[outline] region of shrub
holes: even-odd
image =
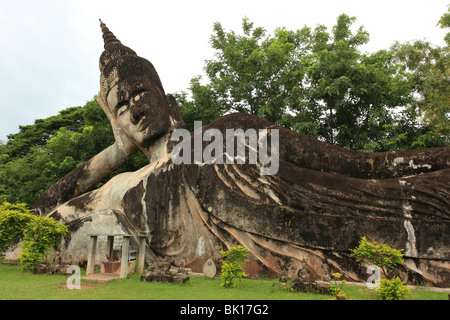
[[[22,245],[23,250],[19,259],[20,262],[25,265],[28,269],[32,269],[37,264],[43,261],[45,254],[50,253],[50,246],[57,246],[61,243],[61,238],[67,234],[67,227],[51,218],[37,216],[33,216],[33,218],[27,226],[24,232],[24,240],[26,240]]]
[[[222,255],[222,259],[221,276],[222,281],[220,285],[222,287],[228,288],[237,287],[238,285],[233,282],[234,278],[242,279],[242,277],[246,277],[247,275],[244,271],[244,266],[247,260],[246,258],[248,253],[247,247],[240,246],[234,246],[229,248],[228,251],[219,251]]]
[[[46,253],[50,252],[50,247],[59,245],[62,237],[67,234],[67,227],[64,225],[52,219],[31,214],[23,204],[14,205],[4,202],[0,207],[0,251],[4,251],[7,247],[11,246],[14,241],[19,240],[23,241],[21,245],[23,249],[20,255],[19,261],[24,264],[26,268],[31,269],[41,262],[44,258]]]
[[[5,201],[0,206],[0,252],[4,251],[16,241],[23,238],[23,234],[25,227],[30,221],[32,219],[32,215],[28,213],[28,209],[26,208],[26,204],[11,204]]]
[[[399,300],[404,298],[411,290],[407,287],[406,287],[399,277],[395,277],[391,279],[382,279],[380,284],[380,288],[375,290],[378,294],[381,300]]]
[[[339,273],[335,273],[331,275],[333,276],[333,282],[330,282],[329,288],[328,289],[330,294],[334,296],[333,300],[347,300],[347,296],[342,287],[346,284],[346,280],[341,280],[343,281],[338,282],[339,280],[342,276],[343,275]]]

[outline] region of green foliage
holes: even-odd
[[[415,92],[419,97],[415,102],[418,110],[423,119],[422,121],[429,129],[421,135],[413,147],[421,148],[448,145],[450,142],[450,85],[449,78],[450,52],[448,46],[450,42],[450,31],[444,36],[447,46],[441,47],[435,46],[428,42],[423,40],[419,40],[403,44],[397,43],[391,48],[396,60],[395,62],[404,70],[404,73]],[[450,28],[450,7],[446,13],[444,13],[438,23],[441,28]],[[433,133],[432,139],[428,131]]]
[[[260,27],[255,27],[248,19],[244,19],[242,25],[243,35],[237,34],[233,31],[227,33],[219,22],[214,24],[214,33],[211,38],[211,44],[216,53],[216,59],[206,61],[205,69],[210,82],[204,85],[200,83],[200,77],[193,78],[190,89],[192,100],[185,99],[188,95],[182,92],[184,99],[180,100],[181,112],[186,124],[189,125],[190,114],[198,116],[195,120],[201,120],[206,123],[221,115],[232,112],[243,112],[264,117],[270,120],[278,122],[291,122],[286,111],[296,104],[296,100],[300,97],[304,70],[297,57],[300,44],[300,36],[293,32],[282,29],[277,29],[274,36],[266,36],[266,31]]]
[[[62,237],[67,234],[67,227],[51,218],[43,217],[31,214],[26,208],[25,204],[17,204],[15,205],[5,202],[0,207],[0,251],[4,251],[15,241],[22,240],[22,249],[19,260],[26,268],[31,269],[39,263],[43,261],[46,253],[50,252],[50,247],[59,245]]]
[[[386,277],[388,277],[388,272],[392,270],[395,266],[402,263],[404,254],[401,253],[402,250],[393,249],[387,245],[383,244],[379,244],[376,242],[368,242],[366,237],[362,237],[360,241],[358,246],[354,249],[350,249],[351,255],[356,257],[357,261],[364,261],[372,265],[376,265],[380,267],[383,271]]]
[[[25,226],[29,223],[32,217],[28,212],[29,212],[25,204],[11,204],[7,202],[3,202],[0,206],[0,252],[3,252],[17,240],[23,238],[23,234]]]
[[[215,58],[204,62],[207,79],[203,84],[200,77],[193,78],[188,92],[182,92],[176,95],[181,108],[181,112],[188,129],[192,130],[193,120],[201,120],[205,124],[227,113],[240,112],[259,116],[306,135],[346,148],[365,151],[383,151],[449,146],[448,128],[448,47],[438,48],[402,45],[368,54],[361,52],[360,47],[369,42],[369,34],[363,27],[353,28],[356,18],[341,14],[330,32],[322,24],[313,29],[307,26],[295,31],[279,28],[269,35],[263,27],[256,27],[247,18],[243,19],[241,33],[225,30],[219,22],[214,24],[211,45],[215,52]],[[447,19],[445,14],[439,23],[443,27],[448,27]],[[434,132],[432,137],[427,132]],[[422,98],[416,99],[418,93]]]
[[[208,85],[205,86],[200,84],[200,77],[191,79],[189,91],[190,89],[193,99],[192,101],[189,100],[186,92],[178,93],[174,95],[180,107],[180,112],[182,115],[183,120],[185,124],[185,128],[192,132],[194,129],[194,121],[201,120],[203,124],[207,124],[220,117],[223,113],[220,106],[217,102],[217,97]]]
[[[72,107],[60,111],[58,115],[43,119],[36,119],[33,125],[19,126],[19,133],[8,135],[8,141],[3,147],[2,154],[7,154],[10,159],[23,157],[32,153],[32,149],[44,146],[47,140],[54,136],[61,127],[68,127],[74,130],[76,130],[83,125],[82,118],[82,114],[83,112],[81,107]]]
[[[415,101],[415,106],[423,117],[422,121],[424,125],[429,126],[436,135],[442,140],[441,144],[450,142],[450,123],[449,119],[450,107],[450,83],[448,80],[449,74],[450,52],[448,47],[437,47],[426,41],[414,41],[416,42],[402,44],[396,43],[392,48],[397,64],[405,71],[402,71],[418,97]]]
[[[401,280],[399,277],[395,277],[391,279],[382,279],[380,284],[380,288],[375,290],[378,294],[381,300],[399,300],[403,299],[406,295],[410,293],[411,291]]]
[[[247,248],[239,245],[231,247],[226,251],[219,251],[222,255],[222,259],[221,276],[222,281],[220,287],[231,288],[239,286],[233,281],[236,278],[240,279],[247,276],[244,270],[244,266],[247,260],[246,259],[248,252]]]
[[[441,19],[439,20],[438,25],[442,28],[450,28],[450,7],[448,7],[448,11],[442,15]],[[447,32],[447,33],[444,39],[449,47],[450,43],[450,32]]]
[[[50,252],[50,247],[59,245],[63,236],[67,235],[67,227],[51,218],[36,216],[31,216],[33,217],[30,222],[26,227],[24,231],[24,238],[25,242],[21,245],[23,249],[19,261],[29,269],[31,269],[39,263],[43,261],[45,254]]]
[[[403,255],[400,250],[397,250],[383,244],[379,244],[375,242],[368,242],[366,238],[362,237],[358,247],[350,250],[357,259],[357,261],[365,261],[370,264],[379,266],[383,272],[386,278],[381,280],[379,289],[375,289],[381,300],[400,300],[411,291],[409,290],[398,276],[389,278],[389,272],[397,265],[403,262]]]
[[[328,289],[330,294],[334,296],[333,300],[347,300],[348,298],[346,294],[343,289],[343,287],[346,283],[346,280],[340,280],[341,276],[343,275],[339,273],[335,273],[331,275],[333,276],[332,283],[331,281]]]

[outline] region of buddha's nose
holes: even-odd
[[[134,100],[130,101],[130,113],[131,119],[134,124],[137,124],[141,119],[147,115],[149,107],[149,105],[146,100],[148,100],[142,98],[136,101]]]

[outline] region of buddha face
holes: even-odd
[[[112,87],[107,96],[107,103],[120,126],[125,132],[135,143],[139,147],[148,147],[150,143],[166,133],[170,126],[168,109],[165,97],[161,89],[145,76],[130,76]]]

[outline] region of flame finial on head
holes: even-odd
[[[127,56],[131,55],[136,56],[136,53],[131,49],[123,45],[110,30],[106,26],[101,19],[99,19],[103,37],[104,41],[104,51],[100,58],[100,69],[102,72],[106,65],[113,60],[118,58],[122,56]]]
[[[161,92],[165,95],[160,79],[153,65],[147,60],[137,55],[135,51],[126,46],[124,46],[108,28],[103,21],[99,19],[104,41],[104,50],[100,57],[99,66],[101,73],[100,81],[101,95],[106,98],[108,92],[114,85],[130,76],[145,76],[161,89]]]
[[[102,21],[103,20],[99,19],[100,23],[100,26],[102,30],[104,42],[104,47],[106,50],[109,46],[116,45],[121,45],[121,43],[115,36],[107,27]]]

